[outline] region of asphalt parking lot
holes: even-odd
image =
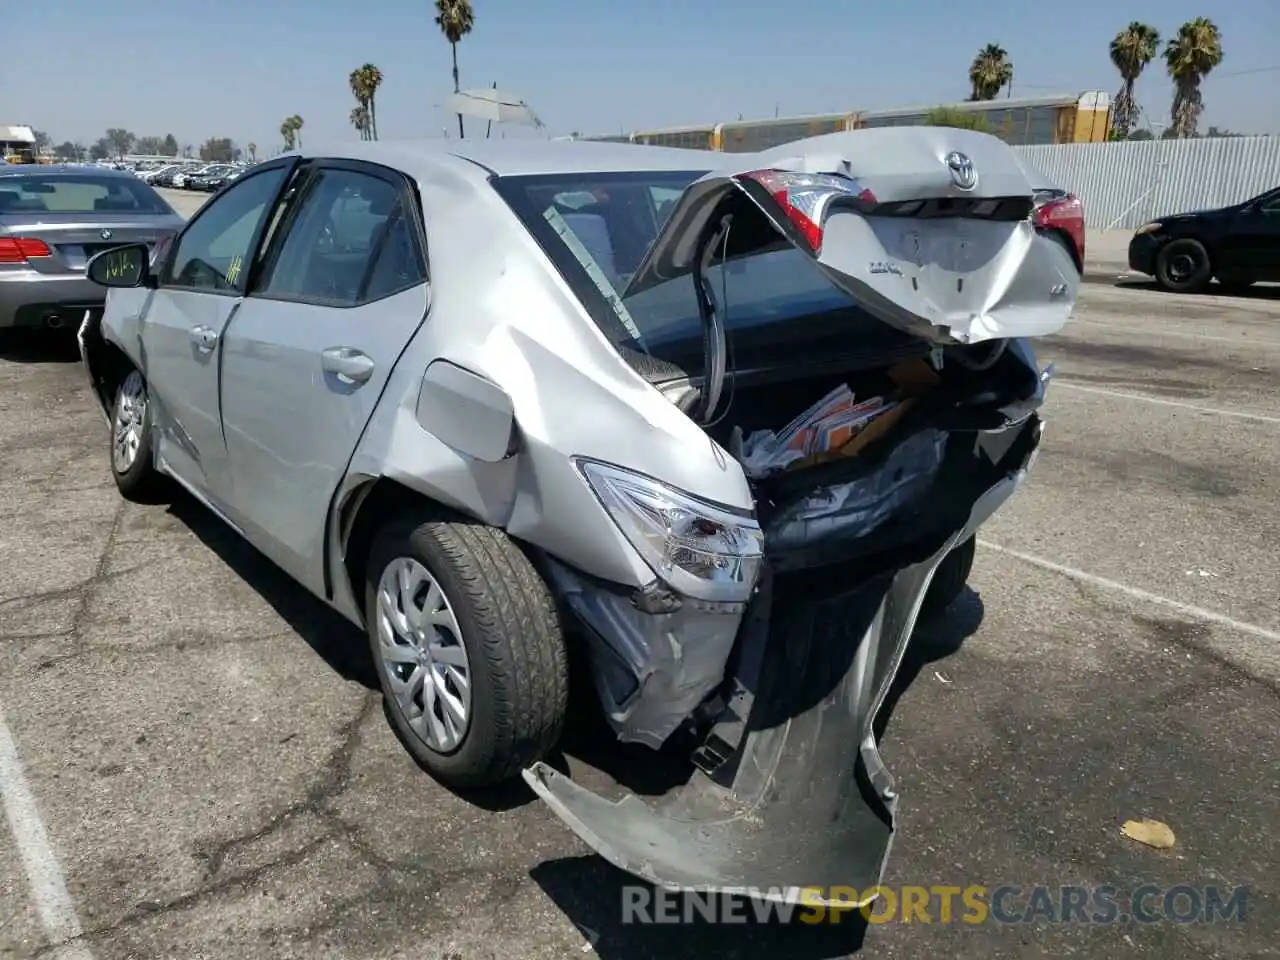
[[[0,346],[0,659],[0,782],[10,830],[0,842],[0,956],[87,958],[414,958],[418,960],[534,960],[592,955],[611,960],[891,957],[1276,957],[1280,785],[1280,289],[1260,289],[1251,298],[1171,297],[1103,275],[1085,285],[1073,326],[1042,344],[1041,361],[1056,363],[1044,448],[1027,488],[985,528],[971,587],[949,623],[917,637],[882,742],[904,804],[887,884],[1019,885],[1250,887],[1246,919],[1223,923],[919,923],[650,927],[621,924],[622,875],[605,865],[520,789],[483,808],[441,790],[414,765],[385,724],[359,633],[306,595],[189,500],[148,507],[123,504],[108,475],[106,433],[69,344],[7,340]],[[1147,816],[1167,823],[1178,837],[1172,850],[1152,849],[1120,836],[1122,822]]]

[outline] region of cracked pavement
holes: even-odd
[[[1246,922],[1214,925],[859,925],[723,928],[623,927],[619,874],[599,861],[520,787],[480,804],[445,792],[417,768],[388,728],[360,636],[185,497],[153,507],[123,504],[109,479],[106,430],[83,382],[72,345],[6,337],[0,345],[0,702],[84,932],[79,942],[96,958],[399,958],[465,960],[582,956],[589,935],[604,960],[883,957],[1274,957],[1280,821],[1280,650],[1270,641],[1027,563],[1013,555],[980,549],[970,592],[950,625],[925,631],[913,649],[885,735],[884,754],[902,795],[902,821],[886,883],[1251,885]],[[1070,389],[1070,384],[1280,419],[1280,296],[1181,298],[1087,283],[1075,327],[1042,345],[1041,360],[1057,362],[1045,447],[1030,484],[983,533],[993,543],[1275,631],[1280,629],[1280,425]],[[10,834],[0,844],[0,957],[53,957]],[[1120,823],[1146,815],[1170,823],[1179,840],[1172,851],[1150,850],[1119,837]],[[604,780],[588,761],[571,757],[576,776]]]

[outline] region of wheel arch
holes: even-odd
[[[460,516],[457,511],[423,493],[387,476],[379,476],[360,483],[345,496],[332,514],[336,529],[337,562],[329,565],[331,571],[342,578],[349,595],[352,611],[364,626],[364,586],[370,549],[379,529],[391,518],[409,511],[438,513],[443,518]],[[342,599],[331,583],[330,588],[331,599],[341,603]]]

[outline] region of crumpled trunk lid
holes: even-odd
[[[913,127],[846,132],[805,140],[760,154],[733,157],[744,165],[734,171],[722,168],[698,180],[685,191],[628,285],[626,296],[693,271],[703,238],[721,222],[725,198],[736,190],[746,195],[788,240],[812,255],[815,265],[829,280],[886,323],[938,343],[967,343],[1054,333],[1067,323],[1080,279],[1066,251],[1038,235],[1031,221],[1035,188],[1015,151],[997,138],[972,131],[935,127]],[[797,204],[789,204],[785,193],[771,189],[780,178],[759,177],[759,172],[814,176],[838,187],[822,197],[824,187],[808,188]],[[804,205],[810,206],[815,223],[804,223]]]

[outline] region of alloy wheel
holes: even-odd
[[[142,440],[148,399],[145,382],[139,372],[133,370],[126,378],[118,391],[113,426],[112,461],[117,473],[124,474],[134,466]]]
[[[400,557],[387,564],[380,578],[377,591],[377,629],[380,666],[388,679],[395,705],[416,735],[431,749],[444,754],[455,750],[466,736],[472,711],[469,662],[456,615],[438,582],[421,562],[409,557]]]

